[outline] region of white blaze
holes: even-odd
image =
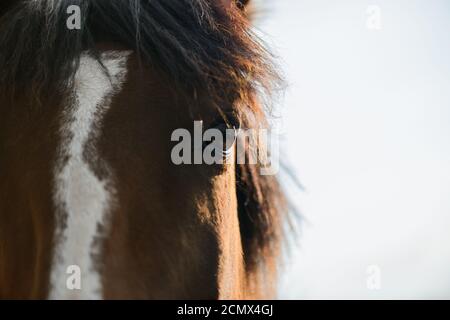
[[[129,52],[109,52],[102,54],[101,60],[109,74],[109,78],[97,60],[86,54],[82,56],[79,68],[76,73],[72,103],[65,108],[61,130],[62,140],[59,152],[59,157],[55,174],[55,189],[54,200],[58,209],[56,237],[56,245],[51,276],[51,284],[50,299],[102,299],[101,277],[93,259],[99,254],[98,240],[104,235],[99,234],[99,227],[107,225],[105,219],[111,206],[114,194],[110,171],[101,179],[95,174],[87,160],[84,153],[87,143],[92,143],[89,156],[93,156],[96,162],[101,161],[95,151],[95,146],[101,126],[103,117],[108,110],[114,95],[119,92],[126,77],[126,65]],[[81,290],[72,290],[67,287],[68,267],[74,265],[79,266],[81,273]],[[101,165],[108,168],[106,164]]]

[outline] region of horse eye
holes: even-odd
[[[225,119],[221,117],[210,125],[209,129],[213,129],[218,130],[221,132],[223,139],[222,145],[223,147],[223,155],[226,157],[230,155],[234,146],[236,142],[238,133],[240,128],[240,123],[238,119],[233,116],[230,116]],[[204,148],[205,147],[214,142],[208,142],[204,144]]]
[[[245,8],[250,1],[251,0],[237,0],[236,3],[237,7],[242,10],[245,9]]]

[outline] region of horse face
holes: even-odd
[[[0,298],[108,299],[121,298],[255,298],[265,294],[259,287],[265,276],[275,275],[272,263],[277,256],[281,222],[284,203],[275,177],[258,177],[258,168],[228,163],[207,165],[201,158],[198,164],[176,164],[173,160],[173,132],[183,128],[196,141],[195,121],[202,121],[203,130],[228,125],[222,119],[237,115],[263,123],[265,114],[257,103],[255,83],[270,87],[274,74],[265,51],[247,31],[247,18],[234,8],[227,14],[231,1],[224,1],[222,6],[213,5],[205,21],[205,0],[193,2],[193,6],[186,2],[93,1],[84,12],[91,15],[86,28],[96,37],[86,44],[83,34],[65,30],[66,1],[42,0],[48,7],[26,2],[27,6],[19,6],[1,21],[4,50],[0,56],[0,64],[4,70],[0,78],[0,220],[0,261],[8,261],[0,266]],[[129,26],[139,15],[155,25],[137,25],[143,32]],[[153,32],[166,28],[168,14],[179,37],[169,32]],[[178,15],[173,6],[186,13],[187,25],[176,23]],[[246,10],[245,1],[239,1],[239,9]],[[122,17],[118,24],[109,17]],[[231,159],[237,155],[229,148]],[[17,27],[22,31],[19,38],[16,33]],[[24,16],[36,19],[17,19]]]
[[[117,298],[125,296],[140,298],[232,298],[242,291],[243,260],[237,209],[235,170],[234,164],[189,164],[175,165],[170,156],[175,143],[171,141],[172,132],[180,128],[188,130],[194,138],[194,120],[202,120],[205,130],[222,117],[207,101],[199,100],[194,104],[175,94],[168,82],[149,71],[140,72],[135,55],[130,55],[127,65],[127,78],[121,90],[112,100],[108,111],[103,117],[98,145],[98,156],[111,168],[114,191],[108,225],[109,230],[104,241],[102,271],[104,294],[105,298]]]
[[[200,99],[193,103],[176,92],[167,80],[154,73],[150,67],[141,67],[135,54],[118,48],[115,44],[102,46],[102,63],[111,77],[106,77],[102,66],[92,56],[84,55],[76,74],[73,92],[52,102],[43,111],[26,109],[26,100],[17,100],[12,108],[7,100],[2,100],[6,117],[1,118],[0,195],[1,242],[3,246],[0,257],[9,263],[0,266],[0,297],[18,298],[87,299],[107,298],[167,299],[178,298],[244,298],[244,266],[236,194],[236,169],[234,163],[225,164],[175,165],[170,155],[175,144],[170,137],[176,129],[185,129],[194,135],[194,121],[203,121],[205,131],[222,117],[209,101]],[[231,112],[233,106],[223,106]],[[17,230],[21,230],[21,236],[17,238]]]

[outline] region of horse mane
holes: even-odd
[[[63,91],[69,87],[76,72],[81,54],[87,50],[96,55],[96,44],[102,40],[117,43],[136,52],[141,61],[172,81],[179,92],[194,100],[199,93],[205,96],[216,106],[238,104],[242,110],[242,121],[248,128],[265,122],[265,111],[260,97],[269,95],[276,87],[279,77],[272,63],[272,57],[251,29],[249,20],[238,7],[224,10],[219,1],[201,0],[152,0],[50,0],[30,1],[18,0],[0,12],[0,95],[27,91],[31,97],[43,97]],[[286,204],[276,177],[259,175],[259,165],[238,165],[237,180],[239,215],[246,267],[249,273],[270,274],[269,269],[273,270],[279,254]],[[67,15],[66,8],[71,5],[78,5],[81,9],[81,30],[69,30],[66,26]],[[247,110],[252,112],[252,117],[243,116]]]

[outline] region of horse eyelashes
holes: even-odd
[[[237,7],[242,10],[245,9],[245,8],[250,1],[248,0],[237,0],[236,3]]]

